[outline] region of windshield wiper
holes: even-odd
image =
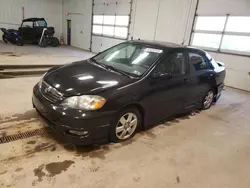
[[[119,73],[122,74],[131,78],[131,75],[130,75],[124,71],[121,70],[114,67],[110,65],[104,65],[111,70]]]
[[[106,69],[107,70],[109,70],[109,67],[104,64],[97,61],[93,58],[89,59],[94,62],[96,64]]]
[[[108,65],[101,63],[97,61],[93,58],[91,58],[92,61],[97,64],[110,71],[111,70],[119,73],[123,75],[125,75],[131,78],[131,75],[130,75],[124,71],[118,69],[110,65]]]

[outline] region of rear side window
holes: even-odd
[[[210,68],[209,65],[205,59],[200,55],[196,53],[189,53],[189,61],[191,65],[193,65],[196,71],[206,70]]]

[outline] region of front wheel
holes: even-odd
[[[23,46],[24,44],[22,39],[18,39],[16,43],[18,46]]]
[[[209,109],[211,107],[214,100],[215,95],[213,90],[209,90],[206,94],[204,98],[203,97],[202,105],[202,109],[205,110]]]
[[[7,45],[8,41],[5,35],[3,35],[2,38],[5,44],[6,43]]]
[[[140,112],[137,109],[133,108],[129,108],[131,109],[127,109],[120,113],[120,114],[116,120],[111,124],[110,131],[110,140],[114,142],[120,142],[131,139],[136,133],[137,129],[139,129],[141,126],[142,121]]]

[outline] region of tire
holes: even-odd
[[[130,139],[133,138],[137,131],[138,130],[141,128],[142,122],[142,117],[140,112],[135,108],[130,108],[123,110],[118,116],[111,124],[109,133],[109,137],[110,141],[115,142],[122,142]],[[129,121],[129,117],[132,119],[130,124],[127,122],[125,121]],[[124,124],[121,123],[123,120]],[[137,122],[136,124],[132,122]],[[124,138],[123,135],[123,134],[125,134]]]
[[[5,35],[3,35],[2,38],[5,44],[6,43],[7,45],[8,41]]]
[[[44,38],[44,40],[43,38],[40,44],[39,42],[39,46],[43,48],[47,47],[48,45],[48,39]]]
[[[24,45],[23,40],[19,39],[16,44],[18,45],[16,46],[23,46]]]
[[[54,36],[51,40],[51,45],[54,47],[58,47],[60,45],[59,40],[55,37]]]
[[[215,95],[215,93],[212,89],[208,91],[205,95],[202,101],[201,107],[203,111],[204,110],[210,109],[210,108],[212,105],[214,101]]]

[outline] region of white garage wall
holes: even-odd
[[[187,41],[190,33],[192,22],[194,16],[196,4],[197,0],[153,0],[134,0],[133,13],[133,17],[131,31],[131,37],[138,39],[164,41],[177,43],[181,44],[182,42]]]
[[[18,29],[21,23],[22,19],[22,7],[26,8],[25,9],[25,18],[34,17],[44,17],[47,21],[49,26],[51,26],[55,27],[56,32],[55,36],[59,37],[62,32],[62,0],[1,0],[0,3],[0,28],[11,28]],[[2,40],[2,37],[0,37],[0,40]]]
[[[250,91],[250,74],[249,76],[250,68],[250,57],[246,57],[242,56],[225,54],[215,52],[211,53],[215,58],[216,60],[224,62],[226,66],[227,70],[226,81],[226,85],[237,88],[245,90]],[[197,12],[197,14],[202,16],[203,15],[213,16],[214,15],[219,16],[228,14],[236,16],[250,16],[250,1],[248,0],[200,0]]]
[[[63,32],[65,43],[67,39],[67,20],[71,20],[71,45],[80,48],[87,50],[90,50],[91,30],[92,10],[92,0],[63,0]],[[68,12],[70,16],[66,16],[66,12]]]

